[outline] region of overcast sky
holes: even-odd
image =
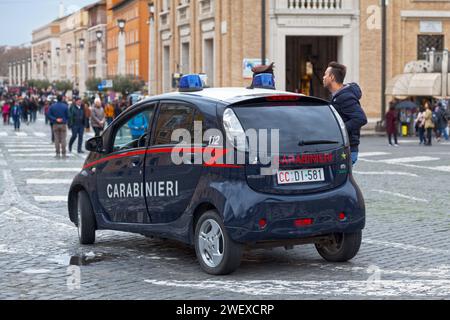
[[[60,1],[64,4],[65,10],[65,14],[76,11],[80,8],[86,5],[97,2],[97,0],[0,0],[0,11],[1,15],[0,22],[0,45],[17,45],[26,44],[31,42],[31,34],[32,30],[44,25],[58,18],[59,8]]]

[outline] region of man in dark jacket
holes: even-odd
[[[86,120],[87,120],[81,98],[77,97],[74,104],[70,107],[69,112],[69,127],[72,131],[72,135],[69,144],[69,152],[72,153],[72,147],[76,139],[78,138],[78,153],[84,153],[82,149],[84,130],[86,126]]]
[[[330,91],[332,95],[331,103],[335,108],[345,123],[349,137],[351,149],[351,155],[353,164],[357,163],[360,143],[360,132],[362,127],[368,123],[367,118],[361,106],[360,101],[362,97],[362,92],[358,84],[352,83],[345,85],[344,84],[347,68],[343,65],[336,62],[331,62],[326,71],[323,79],[324,87]]]
[[[59,95],[57,99],[58,102],[51,106],[48,113],[48,117],[53,125],[53,130],[55,138],[56,158],[60,158],[62,153],[63,158],[66,158],[66,150],[67,128],[69,113],[68,106],[63,101],[63,96]]]

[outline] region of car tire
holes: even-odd
[[[93,211],[89,196],[85,191],[79,191],[77,199],[77,225],[79,240],[82,245],[91,245],[95,243],[96,223],[95,215]]]
[[[361,245],[362,239],[362,231],[360,231],[355,233],[335,234],[332,237],[332,241],[328,244],[316,244],[316,248],[318,252],[322,258],[329,262],[346,262],[352,259],[356,256],[359,251]]]
[[[194,241],[195,243],[195,249],[198,260],[203,270],[207,273],[213,275],[227,275],[233,273],[240,266],[242,254],[242,245],[235,242],[229,237],[225,229],[224,224],[219,214],[215,210],[211,210],[204,213],[199,219],[196,224]]]

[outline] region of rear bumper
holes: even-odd
[[[345,184],[336,189],[317,194],[297,196],[275,196],[255,194],[245,199],[253,199],[253,203],[249,203],[244,211],[224,212],[225,224],[229,236],[236,242],[248,244],[255,244],[261,242],[279,241],[286,240],[286,242],[297,239],[311,238],[334,233],[350,233],[361,231],[365,226],[365,205],[362,193],[351,177]],[[313,219],[312,225],[297,227],[294,222],[298,219]],[[262,229],[259,223],[261,219],[265,219],[267,225]],[[345,213],[346,218],[343,222],[339,218],[339,213]],[[248,192],[256,193],[249,188]]]

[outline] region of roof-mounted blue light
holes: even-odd
[[[202,91],[203,89],[203,83],[200,76],[197,74],[188,74],[190,75],[185,75],[180,78],[179,85],[179,91],[182,92],[189,92]]]
[[[269,89],[275,90],[275,82],[274,75],[273,75],[269,73],[263,73],[255,76],[253,80],[252,87],[252,88]]]

